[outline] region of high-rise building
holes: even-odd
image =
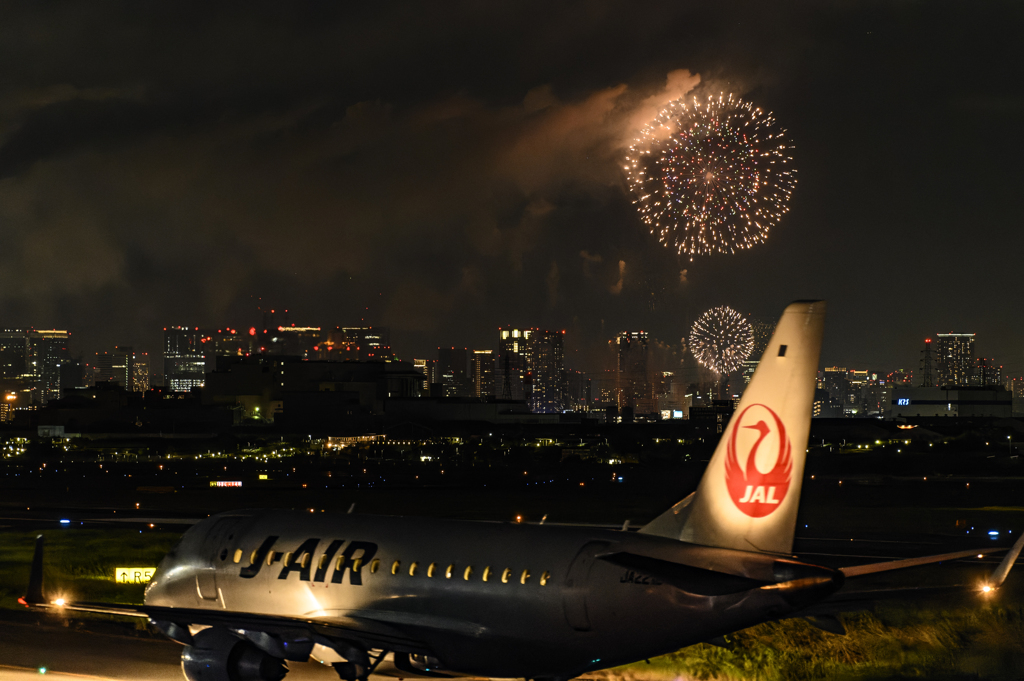
[[[68,344],[70,334],[63,330],[39,330],[8,329],[0,331],[0,379],[21,379],[31,386],[31,393],[33,401],[44,403],[61,396],[61,365],[71,360]]]
[[[969,385],[971,376],[974,370],[974,349],[975,333],[950,333],[946,334],[936,334],[936,358],[938,387],[956,387]]]
[[[135,353],[133,357],[132,366],[132,391],[144,393],[150,390],[151,386],[150,375],[150,358],[148,353]]]
[[[0,423],[11,422],[14,418],[14,414],[18,399],[18,394],[16,390],[6,389],[0,390]]]
[[[96,353],[95,365],[97,369],[96,383],[112,382],[130,391],[134,390],[135,386],[134,372],[135,364],[135,355],[131,346],[116,346],[112,352],[100,352]]]
[[[531,411],[535,413],[560,413],[565,410],[566,377],[564,363],[564,332],[532,329],[530,341],[532,347],[530,371],[532,378],[532,389],[529,400]]]
[[[1002,366],[996,364],[995,360],[991,358],[976,358],[975,364],[970,383],[976,386],[1000,386],[1003,384],[1002,375]]]
[[[164,367],[165,385],[170,392],[187,392],[204,384],[206,359],[202,347],[203,334],[197,327],[174,327],[164,328]]]
[[[36,384],[36,399],[43,403],[62,397],[62,365],[72,361],[69,349],[70,334],[67,330],[34,330],[28,333],[30,352],[29,363],[30,373],[34,376]]]
[[[822,407],[822,414],[839,416],[843,414],[849,391],[849,377],[846,367],[826,367],[822,373],[821,388],[827,391],[829,395],[829,402]]]
[[[323,336],[321,327],[280,326],[275,330],[271,332],[266,346],[269,353],[298,357],[305,359],[317,359],[319,355],[319,346]]]
[[[633,410],[633,414],[649,414],[657,411],[657,403],[655,398],[653,382],[648,370],[648,334],[644,332],[629,332],[623,331],[612,342],[615,346],[617,365],[616,399],[620,412],[627,407]]]
[[[1011,392],[1012,400],[1012,415],[1017,416],[1024,415],[1024,378],[1019,378],[1007,379],[1005,385],[1006,389]]]
[[[499,347],[495,378],[495,393],[500,399],[529,400],[532,389],[532,377],[529,373],[532,362],[532,344],[530,340],[533,334],[533,329],[499,329]]]
[[[468,397],[472,395],[472,387],[468,372],[469,364],[468,348],[447,348],[439,347],[436,368],[437,382],[443,384],[445,397]]]
[[[897,369],[886,375],[885,380],[887,384],[893,385],[910,386],[913,382],[913,374],[912,370],[901,369]]]
[[[430,395],[430,385],[435,382],[434,377],[434,368],[436,364],[436,360],[422,359],[414,359],[413,362],[414,369],[422,373],[424,377],[421,388],[424,395]]]
[[[748,359],[743,362],[742,373],[744,385],[748,385],[770,341],[775,329],[776,322],[754,321],[750,321],[754,343],[754,347]]]
[[[30,351],[28,334],[25,330],[11,329],[0,330],[0,378],[18,378],[30,372],[28,368]]]
[[[493,350],[474,350],[470,358],[470,377],[473,396],[481,399],[495,395],[495,356]]]
[[[200,330],[200,348],[202,352],[208,359],[212,357],[241,357],[253,354],[256,341],[256,331],[254,327],[251,334],[245,331],[240,332],[236,329],[226,328],[215,330]]]
[[[395,354],[390,347],[390,335],[388,327],[338,327],[323,336],[318,346],[319,358],[336,361],[352,360],[361,361],[395,361]]]

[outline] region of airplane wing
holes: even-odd
[[[41,534],[37,539],[26,595],[17,601],[28,608],[61,612],[87,612],[127,617],[146,618],[171,639],[184,645],[193,643],[188,625],[203,625],[224,627],[249,634],[249,639],[262,633],[277,637],[278,641],[310,641],[335,648],[339,641],[355,642],[367,649],[378,649],[400,653],[423,655],[433,655],[432,651],[424,644],[395,627],[367,617],[333,617],[328,620],[279,616],[245,612],[143,605],[131,606],[109,603],[87,602],[69,602],[62,599],[50,600],[46,598],[43,589],[43,554],[44,540]]]

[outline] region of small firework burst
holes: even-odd
[[[719,374],[727,374],[737,370],[750,355],[754,347],[754,338],[751,324],[735,310],[727,306],[720,306],[707,311],[693,324],[689,337],[689,348],[699,364]]]
[[[737,252],[763,242],[771,229],[788,210],[788,204],[796,179],[785,131],[777,127],[773,116],[732,95],[687,103],[682,99],[671,102],[635,140],[626,159],[625,171],[641,218],[660,242],[690,256]]]

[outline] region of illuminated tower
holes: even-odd
[[[922,369],[922,382],[921,387],[935,387],[933,376],[933,366],[932,343],[932,339],[929,338],[925,340],[925,348],[922,350],[923,356],[921,363]]]
[[[564,332],[533,329],[531,336],[531,359],[529,367],[532,378],[532,391],[529,399],[531,411],[535,413],[559,413],[565,410]]]
[[[164,328],[164,365],[165,385],[170,392],[187,392],[196,387],[201,387],[205,381],[205,359],[202,347],[202,334],[198,328],[177,326]]]
[[[475,350],[470,357],[470,378],[473,389],[473,397],[484,398],[495,395],[495,358],[493,350]]]
[[[938,382],[939,387],[954,386],[967,386],[974,369],[974,347],[975,333],[950,333],[948,334],[936,334],[937,341],[936,345]]]
[[[629,332],[623,331],[614,340],[617,361],[616,384],[616,400],[620,410],[626,407],[633,409],[635,413],[651,413],[657,410],[653,383],[648,371],[648,334],[644,332]]]
[[[499,329],[498,372],[497,381],[500,381],[501,391],[498,395],[504,399],[521,400],[529,400],[531,378],[528,374],[532,361],[532,347],[531,338],[534,330],[506,329]]]

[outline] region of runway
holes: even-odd
[[[77,631],[69,627],[20,624],[0,622],[0,681],[40,680],[40,678],[82,681],[184,681],[180,664],[181,645],[168,641]],[[287,681],[337,681],[338,677],[331,668],[317,663],[292,663]]]

